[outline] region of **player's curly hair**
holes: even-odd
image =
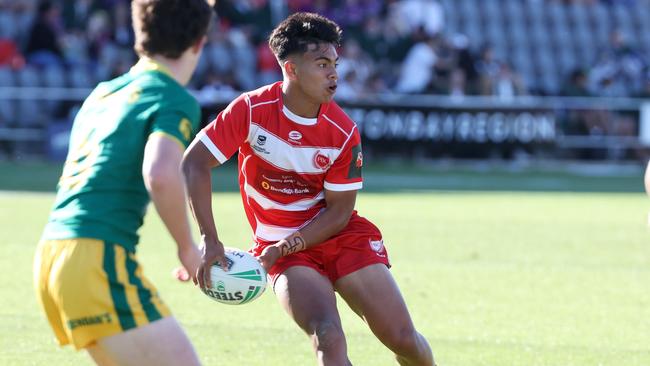
[[[340,46],[342,34],[341,28],[334,22],[320,15],[313,13],[299,12],[290,16],[283,21],[273,30],[269,39],[269,46],[278,60],[284,60],[290,55],[294,53],[303,53],[307,51],[310,44],[331,43],[336,47]]]
[[[213,10],[206,0],[132,0],[132,19],[135,36],[134,50],[140,55],[148,56],[159,55],[173,59],[177,59],[186,50],[206,34],[212,16]]]

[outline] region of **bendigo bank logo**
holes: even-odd
[[[329,157],[325,155],[319,151],[317,151],[314,156],[313,160],[314,166],[322,170],[326,170],[330,165],[331,163]]]

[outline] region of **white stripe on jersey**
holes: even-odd
[[[356,128],[356,124],[354,127],[350,133],[346,133],[339,125],[327,116],[328,115],[323,114],[323,117],[332,124],[336,127],[344,134],[348,137],[348,140],[352,134],[352,131],[354,131],[354,128]],[[345,144],[346,143],[342,144],[345,145]],[[346,141],[347,143],[347,138]]]
[[[305,211],[312,207],[324,198],[324,192],[321,191],[315,198],[311,199],[307,198],[296,201],[289,204],[285,204],[279,203],[268,198],[245,182],[244,187],[246,195],[251,198],[261,206],[265,210],[273,209],[287,211]]]
[[[324,188],[331,191],[341,191],[360,190],[362,187],[362,182],[358,182],[345,184],[338,184],[330,183],[326,181],[324,181]]]
[[[248,104],[250,105],[250,110],[251,109],[261,105],[269,104],[274,103],[279,101],[279,98],[277,98],[273,100],[264,102],[260,102],[253,105],[251,105],[250,104],[250,100],[248,94],[246,94],[246,99],[248,100]],[[252,114],[251,115],[252,117]]]
[[[278,241],[285,238],[304,227],[314,220],[324,209],[322,209],[317,213],[313,217],[309,219],[300,226],[296,227],[283,227],[266,224],[260,222],[256,217],[256,224],[255,237],[267,241]]]
[[[210,139],[204,131],[200,131],[198,135],[200,139],[200,140],[208,149],[219,162],[221,164],[222,164],[228,160],[212,141]]]
[[[292,145],[255,123],[251,122],[249,131],[248,140],[255,155],[272,165],[280,169],[287,171],[293,171],[300,174],[319,174],[326,171],[315,166],[314,159],[317,153],[327,156],[331,164],[337,159],[341,151],[340,149],[329,147],[297,147]]]
[[[261,223],[258,219],[255,232],[255,237],[263,240],[272,242],[281,240],[287,237],[300,229],[300,227],[283,227],[268,225]]]

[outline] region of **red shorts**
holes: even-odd
[[[340,278],[369,265],[380,263],[390,267],[387,251],[383,244],[382,236],[378,228],[368,220],[353,213],[348,225],[337,234],[326,241],[311,248],[278,259],[268,273],[273,285],[279,275],[292,266],[306,266],[312,268],[328,278],[333,284]],[[254,256],[259,256],[265,247],[275,243],[261,242],[254,246],[250,251]]]

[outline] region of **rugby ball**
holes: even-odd
[[[225,247],[225,254],[228,267],[228,271],[224,271],[218,264],[214,264],[211,268],[210,274],[212,285],[210,288],[202,289],[205,294],[214,300],[225,304],[236,305],[248,303],[256,299],[262,295],[265,290],[267,282],[266,273],[262,266],[250,253],[234,248]]]

